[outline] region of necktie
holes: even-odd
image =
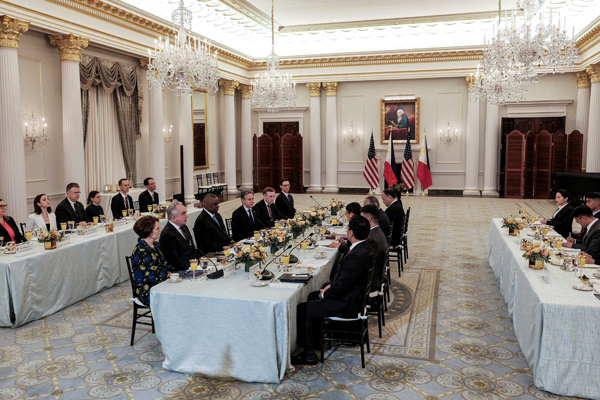
[[[294,207],[294,200],[292,196],[293,195],[288,195],[288,198],[292,207],[293,209]]]
[[[128,202],[128,198],[129,197],[125,196],[125,207],[127,211],[129,208]]]
[[[250,218],[252,225],[253,227],[255,223],[255,222],[252,215],[251,210],[247,210],[249,218]]]
[[[269,213],[270,220],[273,220],[273,218],[270,207],[270,204],[267,204],[267,208]]]
[[[183,234],[187,241],[189,245],[193,245],[193,242],[191,236],[188,231],[187,226],[183,225],[184,226],[181,226],[180,230]]]
[[[215,222],[216,222],[219,227],[221,227],[220,223],[219,222],[216,217],[216,215],[213,215],[213,218]]]
[[[79,215],[78,215],[76,203],[73,204],[73,205],[75,216],[75,222],[80,222],[79,219]]]

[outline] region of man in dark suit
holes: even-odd
[[[215,195],[211,193],[205,196],[203,200],[204,208],[196,220],[194,226],[194,233],[198,249],[205,254],[212,252],[218,252],[223,251],[223,248],[233,243],[232,239],[228,235],[226,226],[221,216],[218,212],[219,208],[219,198]]]
[[[589,193],[586,197],[586,204],[591,210],[593,214],[596,218],[600,218],[600,193],[598,192],[591,192],[593,193]]]
[[[82,225],[86,225],[86,216],[83,204],[78,201],[81,193],[79,185],[76,183],[69,183],[66,188],[66,198],[57,205],[55,212],[57,225],[60,226],[61,223],[67,223],[74,220],[76,224]]]
[[[578,206],[573,211],[572,216],[582,227],[585,231],[580,243],[578,243],[572,238],[567,238],[567,242],[563,245],[566,247],[579,249],[586,253],[595,260],[600,260],[600,224],[590,208],[586,206]]]
[[[130,188],[128,179],[122,177],[118,183],[120,191],[112,197],[111,203],[111,207],[112,215],[114,219],[119,219],[123,218],[123,211],[126,211],[133,208],[133,201],[132,197],[128,193]]]
[[[282,179],[280,183],[281,192],[277,197],[275,203],[279,212],[285,216],[288,219],[294,218],[296,213],[293,196],[289,193],[290,187],[290,183],[288,179]]]
[[[309,295],[306,303],[299,304],[297,308],[297,322],[298,344],[304,349],[301,353],[292,357],[292,363],[313,365],[317,364],[318,360],[315,350],[315,328],[319,327],[319,321],[326,317],[356,318],[358,314],[364,312],[361,308],[363,303],[365,290],[370,270],[373,266],[373,255],[369,246],[366,242],[370,229],[368,220],[361,216],[355,216],[350,221],[347,232],[349,240],[352,244],[347,255],[343,259],[330,284],[318,292],[314,292]]]
[[[253,236],[254,231],[257,230],[256,218],[253,213],[254,199],[254,192],[250,190],[241,191],[241,197],[242,205],[232,213],[232,232],[233,240],[236,242]]]
[[[364,201],[364,206],[372,204],[376,205],[379,211],[379,226],[382,231],[386,237],[390,234],[390,221],[385,211],[380,208],[380,204],[378,199],[374,196],[367,196]]]
[[[361,215],[369,221],[370,225],[370,232],[368,236],[367,241],[371,247],[372,251],[375,256],[375,261],[373,275],[371,283],[371,292],[379,291],[381,287],[381,283],[384,271],[385,256],[388,249],[387,239],[386,237],[380,228],[378,219],[379,217],[379,209],[376,205],[373,204],[364,206],[361,210]]]
[[[387,206],[386,213],[391,223],[394,223],[391,242],[391,246],[397,246],[400,244],[402,227],[404,223],[405,213],[400,199],[398,196],[399,192],[391,188],[388,188],[383,190],[382,197],[383,203]]]
[[[328,246],[332,248],[337,248],[339,252],[345,255],[348,251],[348,250],[351,245],[348,240],[342,238],[338,238]],[[352,202],[347,204],[345,208],[346,212],[346,218],[350,221],[355,215],[360,215],[361,211],[360,204],[356,202]],[[332,270],[330,276],[333,276],[336,270],[337,264]]]
[[[254,212],[257,219],[259,228],[269,228],[274,226],[274,222],[278,220],[286,219],[286,217],[280,213],[277,207],[274,203],[276,193],[274,189],[270,187],[266,187],[263,191],[263,200],[259,201],[254,207]]]
[[[190,265],[189,259],[197,259],[197,253],[192,236],[189,229],[186,224],[188,216],[187,212],[187,208],[177,201],[173,201],[167,209],[167,214],[168,222],[163,229],[160,235],[160,249],[168,264],[171,265],[174,271],[185,271],[189,269]]]
[[[144,185],[148,189],[140,194],[138,199],[139,203],[139,211],[144,212],[153,211],[150,209],[149,211],[148,207],[154,205],[159,204],[159,195],[155,192],[156,188],[156,184],[154,178],[149,177],[144,180]]]

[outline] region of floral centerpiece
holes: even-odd
[[[166,214],[167,208],[165,205],[155,205],[153,209],[153,213],[157,215],[155,216],[159,219],[164,219],[166,218]]]
[[[235,260],[236,264],[241,263],[245,265],[245,271],[248,272],[251,266],[267,258],[267,254],[265,249],[262,244],[255,243],[251,245],[246,245],[242,247],[240,251],[236,254],[236,258]]]
[[[344,204],[340,201],[336,199],[332,199],[329,205],[328,204],[328,208],[331,212],[332,217],[333,216],[337,216],[338,211],[343,207],[344,207]]]
[[[317,210],[309,212],[307,215],[307,220],[310,226],[321,225],[324,218],[324,213],[322,209]]]
[[[509,235],[514,236],[516,236],[519,229],[519,223],[515,218],[511,216],[512,217],[507,217],[503,218],[503,223],[502,228],[508,228],[509,230]]]
[[[522,254],[524,258],[528,259],[529,263],[529,268],[536,270],[542,270],[545,262],[549,262],[550,258],[550,253],[549,249],[545,247],[541,247],[540,243],[534,243],[531,247],[527,246],[526,252]]]
[[[533,242],[527,239],[521,239],[520,245],[520,249],[523,250],[529,250],[533,248]]]
[[[40,233],[38,237],[38,242],[43,243],[46,250],[56,249],[56,242],[62,241],[63,237],[60,232],[53,230],[54,231],[44,232]]]
[[[288,236],[288,231],[284,229],[283,230],[279,229],[269,230],[264,240],[265,245],[271,247],[271,253],[273,254],[283,247],[287,245],[290,239]]]
[[[294,238],[295,238],[301,235],[305,231],[308,226],[308,225],[307,221],[303,219],[303,216],[298,217],[300,218],[292,219],[288,220],[288,227],[289,231],[291,231]]]

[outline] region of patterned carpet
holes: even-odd
[[[154,335],[140,327],[133,347],[129,346],[131,309],[129,283],[120,284],[46,318],[17,329],[0,329],[0,400],[31,399],[182,399],[203,398],[216,400],[317,399],[329,400],[356,399],[379,400],[440,399],[490,400],[503,399],[558,399],[562,397],[539,391],[533,384],[529,369],[517,342],[502,298],[487,260],[489,219],[515,213],[518,206],[525,206],[530,213],[549,216],[555,208],[550,201],[424,197],[403,198],[405,208],[412,207],[409,240],[410,258],[400,279],[397,269],[393,269],[392,302],[388,311],[382,338],[378,338],[376,319],[371,319],[372,352],[367,355],[367,368],[361,368],[359,348],[337,346],[328,352],[325,364],[293,370],[279,385],[219,380],[170,372],[163,369],[161,347]],[[238,199],[222,204],[221,213],[227,218],[240,203]],[[296,195],[297,208],[307,208],[312,200],[306,195]],[[345,202],[362,200],[361,196],[338,196]],[[322,204],[332,197],[318,194],[316,198]]]

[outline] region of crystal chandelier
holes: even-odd
[[[202,89],[214,94],[218,89],[219,73],[217,63],[217,51],[211,54],[211,44],[207,40],[203,42],[192,36],[191,32],[192,12],[184,7],[183,0],[179,0],[179,7],[172,12],[173,29],[175,33],[174,44],[172,44],[169,36],[155,40],[155,48],[153,53],[149,48],[149,61],[147,77],[150,85],[155,88],[167,87],[180,96],[191,96],[193,89]]]
[[[37,118],[33,111],[32,111],[30,115],[26,114],[23,115],[25,133],[24,136],[24,144],[32,153],[36,153],[35,145],[39,143],[46,147],[50,140],[49,139],[45,132],[47,125],[45,122],[45,118],[42,118],[41,123],[41,133],[37,132],[38,124]]]
[[[572,69],[578,54],[574,38],[574,34],[569,38],[566,31],[566,17],[561,28],[561,19],[560,14],[556,26],[553,22],[552,10],[548,16],[548,24],[545,23],[546,17],[542,11],[536,16],[536,9],[540,4],[539,0],[523,0],[523,23],[519,26],[514,9],[510,17],[505,12],[505,19],[501,19],[501,0],[499,0],[498,24],[494,27],[494,36],[485,47],[482,62],[483,72],[479,74],[479,65],[475,78],[473,90],[470,94],[473,100],[481,100],[486,99],[490,104],[501,105],[508,101],[519,101],[524,100],[530,84],[537,83],[538,79],[548,71],[564,73],[567,69]],[[520,8],[520,0],[516,6]]]
[[[268,112],[276,112],[283,108],[295,107],[296,101],[295,83],[289,74],[282,75],[279,69],[280,59],[275,53],[274,46],[274,0],[272,0],[271,18],[272,34],[272,46],[271,53],[267,58],[267,71],[263,74],[257,74],[252,84],[251,104],[253,108],[266,108]]]

